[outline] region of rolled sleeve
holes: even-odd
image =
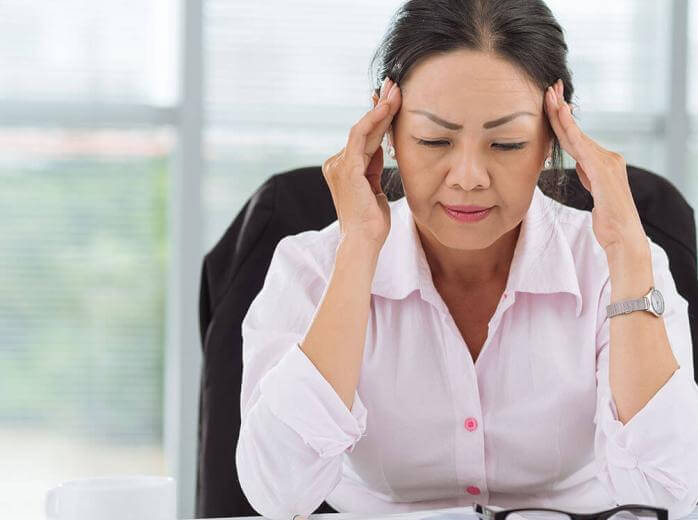
[[[262,397],[274,415],[296,432],[306,444],[314,449],[320,457],[333,457],[346,450],[353,451],[356,444],[365,433],[367,412],[356,390],[351,412],[334,389],[296,343],[262,379],[260,385]]]
[[[663,249],[650,241],[653,260],[655,285],[664,295],[666,310],[663,317],[672,350],[680,366],[665,383],[637,413],[625,425],[619,420],[609,381],[609,325],[605,310],[610,298],[610,282],[605,283],[599,303],[599,319],[602,324],[597,334],[597,399],[595,446],[598,477],[618,503],[642,503],[668,508],[670,519],[685,516],[693,511],[698,501],[698,430],[698,387],[693,378],[692,351],[687,302],[678,293],[668,267],[668,259]]]
[[[658,483],[677,500],[683,500],[690,491],[688,483],[695,481],[697,435],[695,426],[698,422],[698,410],[695,384],[686,378],[686,372],[680,367],[637,414],[624,425],[618,420],[615,405],[609,393],[602,396],[599,405],[600,409],[597,421],[600,431],[596,438],[599,444],[606,446],[599,449],[605,456],[607,463],[618,471],[610,471],[605,467],[604,478],[626,502],[635,501],[639,490],[643,491],[640,495],[647,498],[654,496],[643,475]]]
[[[367,410],[356,392],[352,409],[348,409],[334,389],[300,348],[300,344],[305,336],[326,289],[333,264],[332,243],[315,230],[285,237],[277,244],[262,288],[252,302],[242,322],[243,367],[240,399],[241,425],[236,451],[236,463],[240,485],[248,501],[259,514],[274,520],[288,520],[295,515],[309,516],[334,489],[342,478],[343,452],[352,450],[366,430]]]

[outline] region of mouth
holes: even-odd
[[[443,205],[448,209],[455,212],[464,213],[475,213],[484,211],[492,207],[488,207],[472,205],[465,206],[461,205]]]
[[[447,215],[454,220],[460,222],[477,222],[482,220],[487,217],[493,208],[494,207],[484,208],[477,211],[462,211],[454,210],[452,206],[444,206],[443,207]]]

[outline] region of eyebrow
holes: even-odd
[[[461,130],[463,126],[455,123],[449,122],[425,110],[408,110],[411,112],[423,115],[434,122],[450,130]],[[494,120],[483,123],[483,129],[489,129],[506,123],[521,115],[529,115],[534,116],[537,114],[525,111],[519,111]]]

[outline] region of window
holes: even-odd
[[[688,67],[689,81],[688,88],[689,126],[690,131],[688,143],[687,178],[692,204],[695,211],[696,220],[698,224],[698,3],[694,0],[689,3],[689,25],[688,34],[690,39],[688,53],[689,69]]]
[[[66,479],[117,473],[167,473],[163,445],[163,370],[168,233],[167,210],[171,156],[176,141],[172,126],[162,114],[176,99],[174,36],[169,2],[132,0],[117,3],[82,0],[30,2],[15,0],[3,2],[0,25],[6,44],[0,47],[0,295],[0,460],[0,511],[12,518],[43,518],[43,499],[47,489]]]

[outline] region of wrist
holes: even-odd
[[[341,251],[346,255],[356,255],[363,258],[366,257],[374,257],[377,259],[382,248],[383,244],[358,233],[347,233],[340,236],[340,238],[337,249],[337,254]]]
[[[637,244],[615,247],[607,252],[607,256],[611,286],[611,304],[626,299],[637,298],[645,294],[654,284],[651,252],[647,240],[644,247]]]
[[[340,240],[336,249],[336,253],[335,264],[339,263],[349,266],[366,266],[370,269],[375,269],[382,245],[378,244],[374,241],[359,235],[343,235]]]
[[[651,260],[651,253],[649,241],[646,235],[643,234],[637,238],[629,238],[627,241],[617,242],[605,248],[605,252],[609,267],[612,269],[616,266],[625,266],[631,263],[640,261]]]
[[[625,264],[629,262],[648,259],[651,259],[651,253],[649,240],[644,233],[637,238],[630,238],[626,241],[621,242],[617,242],[605,248],[605,252],[609,265],[620,264]]]

